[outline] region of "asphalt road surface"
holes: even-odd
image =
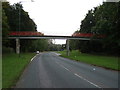
[[[38,55],[33,59],[32,59],[30,63],[23,73],[20,79],[16,85],[16,88],[118,88],[118,73],[117,71],[109,70],[99,67],[98,67],[91,65],[75,61],[64,58],[57,55],[57,54],[53,52],[50,52],[46,53],[42,53]]]

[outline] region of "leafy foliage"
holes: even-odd
[[[76,43],[80,46],[79,48],[81,52],[89,53],[92,52],[102,52],[112,54],[118,54],[118,53],[120,46],[120,34],[119,36],[120,32],[120,13],[119,9],[120,5],[120,2],[115,3],[111,2],[103,2],[103,4],[99,6],[94,8],[93,10],[89,10],[84,19],[81,23],[79,32],[82,33],[94,33],[98,35],[101,34],[105,35],[106,37],[105,36],[102,40],[96,41],[80,41]]]
[[[8,40],[6,39],[8,36],[8,34],[9,30],[8,32],[9,28],[9,27],[7,19],[7,15],[6,17],[4,10],[2,8],[2,29],[5,30],[1,32],[3,32],[2,35],[3,45],[8,43]]]
[[[24,11],[22,5],[19,3],[13,5],[9,5],[9,3],[7,2],[5,2],[1,5],[3,5],[3,9],[5,10],[6,15],[8,18],[8,22],[10,27],[10,31],[38,31],[36,30],[37,28],[37,27],[33,20],[31,19],[30,18],[27,12]]]
[[[9,2],[3,2],[2,5],[3,9],[2,13],[3,11],[3,19],[2,17],[3,21],[2,19],[3,27],[2,25],[3,33],[2,31],[3,37],[3,46],[8,47],[10,47],[14,49],[15,52],[16,46],[15,40],[8,40],[8,33],[11,31],[28,31],[37,32],[37,26],[33,20],[29,17],[28,12],[24,11],[22,5],[23,4],[18,3],[11,5],[10,6]],[[32,51],[32,52],[37,50],[42,51],[46,50],[45,47],[47,47],[48,43],[48,41],[46,40],[30,40],[24,39],[26,40],[20,40],[20,44],[21,44],[20,46],[21,52],[25,52]]]

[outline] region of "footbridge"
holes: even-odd
[[[20,52],[20,39],[66,39],[67,50],[67,54],[69,57],[69,40],[71,39],[86,40],[91,40],[92,37],[96,35],[95,34],[87,33],[74,33],[73,35],[69,36],[64,36],[50,35],[44,35],[43,33],[39,32],[24,31],[13,31],[9,33],[9,39],[16,39],[16,53],[19,54]],[[92,39],[95,40],[100,40],[98,39],[103,37],[103,35],[99,35],[98,37],[97,35],[97,39]]]

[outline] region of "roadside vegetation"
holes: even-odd
[[[120,30],[120,11],[119,13],[120,2],[114,3],[116,2],[103,2],[103,4],[93,8],[94,9],[89,10],[85,17],[81,22],[80,29],[74,32],[77,33],[83,33],[96,34],[91,38],[92,39],[88,41],[87,39],[86,41],[80,40],[70,40],[70,48],[73,49],[79,50],[83,53],[103,53],[111,55],[116,55],[116,56],[120,55],[119,53],[120,49],[120,36],[119,38]],[[93,40],[93,38],[95,39],[97,35],[104,35],[104,37],[99,40]]]
[[[68,58],[74,60],[87,63],[90,64],[103,67],[109,69],[116,70],[120,70],[120,68],[118,68],[118,58],[120,57],[111,56],[107,56],[99,55],[91,54],[81,53],[77,50],[74,50],[70,52],[70,56],[68,56],[66,55],[66,51],[61,51],[57,52],[60,53],[62,57]]]
[[[36,53],[24,53],[20,54],[20,56],[14,53],[10,53],[12,54],[3,54],[2,65],[2,88],[10,88],[10,87],[15,85],[20,76],[27,65],[30,61],[31,59],[35,54]]]
[[[119,36],[120,30],[120,11],[119,13],[120,2],[115,3],[107,2],[102,2],[104,3],[90,10],[88,10],[88,12],[85,17],[81,22],[80,28],[73,33],[73,35],[79,33],[85,33],[94,34],[94,36],[90,38],[92,39],[90,40],[70,40],[70,50],[72,50],[72,53],[71,51],[70,56],[66,56],[66,55],[65,51],[59,52],[62,53],[62,56],[65,57],[75,60],[87,63],[92,64],[99,66],[101,66],[107,68],[116,70],[120,70],[120,67],[118,67],[119,61],[118,57],[120,57],[119,50],[120,52],[120,40]],[[104,37],[99,40],[92,40],[97,38],[96,36],[98,35],[103,35]],[[74,51],[74,50],[78,50],[79,51]]]

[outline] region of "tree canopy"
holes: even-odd
[[[93,52],[102,52],[112,54],[118,54],[118,51],[120,47],[120,35],[119,37],[120,31],[120,12],[119,8],[120,6],[120,2],[103,2],[103,4],[94,8],[94,9],[89,10],[85,17],[81,22],[79,33],[93,33],[97,35],[100,35],[101,34],[106,36],[102,39],[98,41],[93,41],[92,39],[89,41],[83,41],[75,42],[74,40],[75,43],[79,45],[79,50],[82,52],[88,53]],[[73,43],[72,41],[71,45]]]
[[[2,12],[2,24],[3,22],[2,27],[3,43],[3,47],[9,47],[14,49],[15,52],[16,47],[15,40],[8,40],[8,33],[11,31],[28,31],[37,32],[37,26],[34,21],[30,18],[28,12],[24,11],[22,4],[18,3],[11,5],[10,6],[9,2],[3,2],[2,5],[2,9],[3,7]],[[20,40],[20,42],[21,52],[25,52],[32,51],[32,52],[37,50],[42,51],[46,50],[45,47],[47,47],[48,43],[48,41],[46,40],[29,40],[23,39],[25,40]],[[3,49],[4,51],[4,48]]]

